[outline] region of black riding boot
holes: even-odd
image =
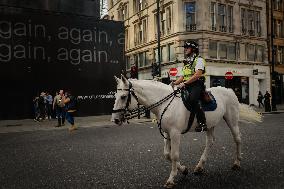
[[[196,117],[197,117],[197,119],[198,125],[195,129],[196,132],[200,132],[207,131],[206,119],[204,111],[199,107],[201,106],[199,106]]]

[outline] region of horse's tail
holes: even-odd
[[[240,102],[239,107],[240,113],[239,115],[240,121],[245,121],[257,123],[255,122],[262,122],[262,115],[254,110],[253,108],[245,104],[241,104]]]

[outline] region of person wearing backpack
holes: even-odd
[[[59,94],[54,97],[53,106],[53,110],[56,110],[57,117],[58,121],[58,125],[55,126],[57,127],[64,126],[65,120],[65,105],[63,100],[64,96],[64,92],[65,91],[61,90],[60,89]]]
[[[69,129],[70,132],[74,130],[76,130],[79,128],[75,125],[74,116],[77,110],[77,98],[70,93],[71,92],[66,92],[64,97],[63,99],[65,106],[66,115],[66,119],[71,125],[71,127]]]

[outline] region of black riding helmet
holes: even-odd
[[[199,48],[197,43],[193,41],[186,41],[183,47],[186,48],[192,48],[195,53],[198,53],[199,52]]]
[[[198,44],[196,42],[192,41],[186,41],[183,47],[185,48],[189,48],[198,49]]]

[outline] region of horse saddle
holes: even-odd
[[[213,111],[217,108],[217,104],[215,99],[211,92],[209,91],[204,91],[201,95],[201,96],[200,104],[203,111]],[[186,90],[182,90],[181,93],[182,100],[184,104],[188,111],[190,111],[192,110],[189,100],[190,102],[190,91]]]

